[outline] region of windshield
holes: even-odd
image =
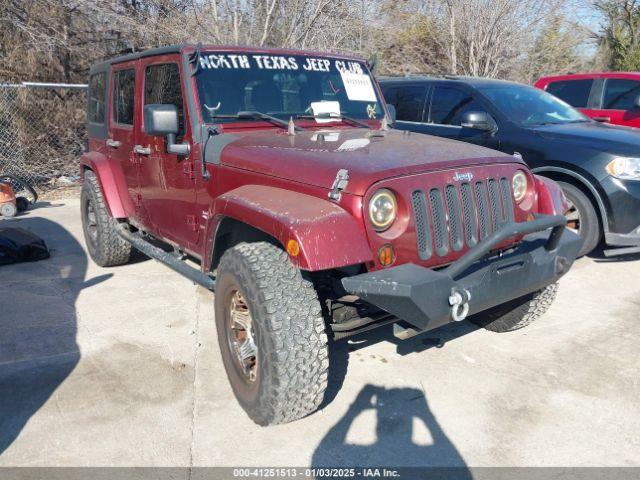
[[[572,107],[550,94],[537,88],[521,85],[493,86],[481,87],[480,91],[491,100],[502,113],[512,121],[522,126],[529,126],[585,122],[589,123],[590,119]]]
[[[218,123],[222,121],[238,121],[238,119],[220,117],[246,111],[265,113],[283,120],[305,115],[342,115],[354,118],[367,119],[382,118],[383,110],[367,68],[363,63],[358,61],[296,55],[240,54],[225,52],[202,52],[199,59],[199,69],[195,76],[203,118],[206,123]]]

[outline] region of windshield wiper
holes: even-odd
[[[288,129],[289,127],[289,123],[285,121],[264,113],[256,111],[240,111],[235,114],[223,114],[209,113],[211,119],[222,119],[226,118],[244,120],[263,120],[268,121],[278,126]],[[302,131],[304,128],[294,125],[295,131]]]
[[[539,122],[531,124],[529,125],[532,126],[540,126],[555,125],[559,125],[563,123],[564,122],[557,122],[547,121],[545,122]]]
[[[350,123],[355,126],[363,128],[372,129],[369,125],[365,123],[350,117],[335,113],[331,112],[323,112],[316,115],[297,115],[296,118],[299,119],[332,119],[346,121]]]

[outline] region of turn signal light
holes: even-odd
[[[395,262],[395,253],[393,248],[391,244],[386,244],[379,248],[378,255],[378,259],[381,265],[385,267],[389,266]]]
[[[287,248],[286,246],[287,251],[290,256],[295,257],[299,254],[300,250],[300,248],[299,244],[296,240],[292,239],[290,239],[287,243]]]

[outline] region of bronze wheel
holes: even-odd
[[[328,378],[328,354],[324,320],[320,304],[312,282],[304,278],[291,262],[287,253],[275,246],[265,242],[239,244],[227,250],[222,257],[217,270],[215,300],[215,320],[222,359],[232,389],[238,401],[253,421],[261,425],[271,425],[289,422],[303,417],[316,410],[323,400]]]
[[[251,313],[242,293],[238,289],[231,292],[228,304],[227,322],[229,322],[227,331],[227,335],[230,349],[234,354],[234,360],[246,382],[252,383],[256,381],[258,369],[258,349],[256,345],[254,337],[253,324]]]

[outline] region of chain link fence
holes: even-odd
[[[86,136],[85,127],[85,111],[86,85],[28,83],[19,84],[0,84],[0,174],[10,174],[20,177],[42,193],[58,187],[72,184],[78,180],[78,161],[83,149]]]

